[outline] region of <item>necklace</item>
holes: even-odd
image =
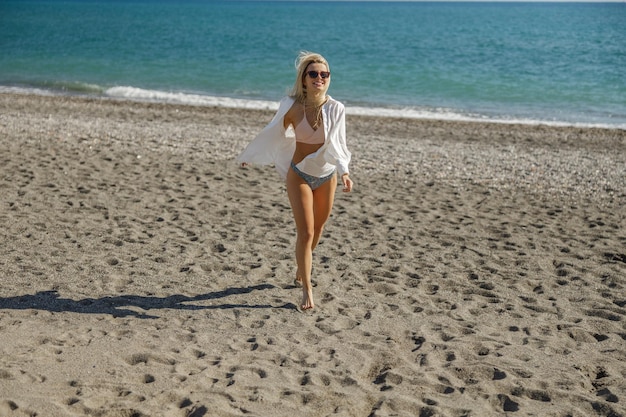
[[[322,101],[318,103],[313,103],[313,122],[310,126],[316,131],[322,123],[322,108],[327,100],[326,96]],[[306,99],[303,103],[304,116],[307,117]]]

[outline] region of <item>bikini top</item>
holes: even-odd
[[[312,144],[323,144],[325,140],[324,133],[323,125],[316,130],[313,129],[306,118],[306,113],[299,124],[295,127],[296,141],[301,143]]]

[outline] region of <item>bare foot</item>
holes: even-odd
[[[298,271],[296,274],[296,277],[293,282],[294,286],[298,287],[301,286],[303,281]]]
[[[309,284],[303,283],[303,297],[301,307],[302,310],[314,309],[313,295],[312,292],[312,287],[309,282]]]

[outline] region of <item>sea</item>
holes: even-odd
[[[456,2],[133,0],[0,0],[0,92],[90,96],[133,101],[150,101],[196,105],[273,109],[295,82],[294,60],[300,50],[319,52],[329,60],[332,78],[329,94],[346,104],[347,113],[409,118],[604,127],[626,130],[626,3]]]

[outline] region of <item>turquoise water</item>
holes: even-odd
[[[247,107],[272,107],[294,82],[293,62],[300,49],[319,51],[330,61],[333,78],[330,94],[347,104],[349,112],[410,117],[433,117],[443,119],[475,119],[626,127],[626,3],[416,3],[360,2],[227,2],[191,0],[39,1],[0,1],[0,91],[32,91],[44,94],[85,94],[133,99]]]

